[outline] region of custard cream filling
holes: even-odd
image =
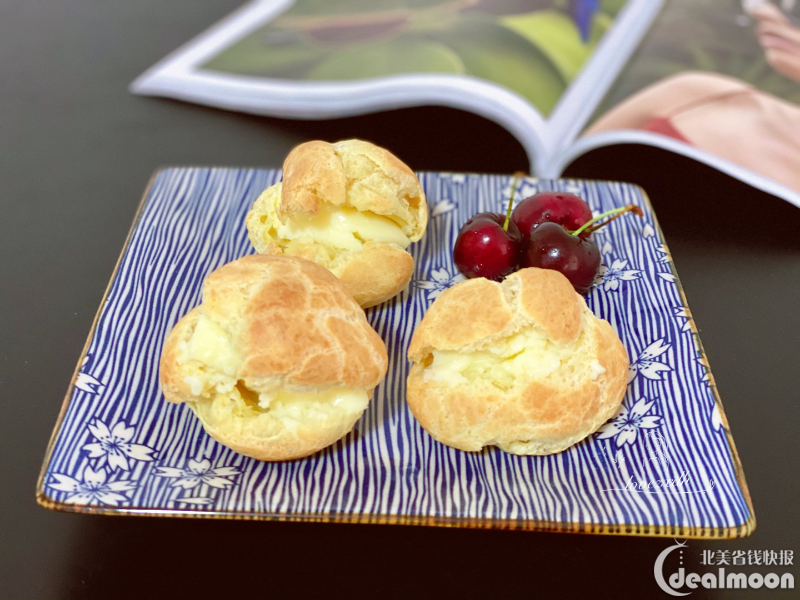
[[[278,222],[273,229],[275,236],[285,242],[320,243],[330,247],[359,252],[366,242],[388,243],[395,244],[404,249],[409,246],[410,240],[401,227],[387,217],[368,212],[363,212],[351,207],[334,207],[323,203],[317,215],[292,215],[286,224]]]
[[[267,411],[277,418],[304,422],[310,420],[317,420],[326,418],[332,408],[351,413],[364,411],[369,402],[369,396],[366,390],[337,387],[317,392],[289,392],[282,390],[270,393],[262,393],[258,395],[258,405],[263,411]]]
[[[291,432],[296,432],[301,425],[324,422],[331,418],[340,419],[343,414],[359,414],[365,410],[369,402],[369,394],[365,389],[331,388],[319,391],[289,392],[284,390],[268,393],[258,393],[248,388],[243,381],[238,381],[230,394],[220,394],[213,397],[200,399],[197,405],[222,415],[233,415],[240,418],[253,419],[270,418],[280,422]]]
[[[269,413],[282,420],[287,419],[300,422],[327,418],[331,411],[362,412],[370,402],[367,390],[338,387],[315,391],[292,392],[281,390],[266,392],[250,389],[244,381],[236,379],[244,361],[232,343],[229,334],[219,325],[205,315],[200,315],[190,339],[183,343],[182,359],[197,361],[208,367],[210,371],[200,370],[184,378],[194,396],[202,396],[208,387],[220,394],[238,397],[256,412]]]
[[[518,377],[537,378],[545,377],[555,371],[573,355],[572,345],[562,346],[555,345],[544,335],[535,331],[524,331],[484,349],[465,353],[460,352],[433,350],[431,364],[424,369],[423,378],[427,381],[441,382],[452,386],[465,383],[480,378],[508,386]],[[593,361],[592,373],[596,378],[605,370],[597,361]]]
[[[243,364],[243,359],[233,346],[229,334],[219,325],[205,315],[201,315],[198,319],[192,336],[188,341],[184,351],[184,359],[196,360],[230,377],[234,377]]]

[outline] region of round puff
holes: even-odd
[[[501,284],[483,278],[466,280],[450,288],[435,300],[414,332],[407,355],[413,363],[407,382],[407,401],[414,416],[431,436],[445,444],[466,451],[477,451],[492,444],[511,454],[542,455],[560,452],[591,434],[616,413],[626,389],[628,358],[625,350],[609,323],[596,317],[564,276],[556,271],[528,267],[510,275]]]
[[[206,431],[219,442],[247,456],[268,461],[292,459],[309,455],[331,444],[349,432],[366,407],[374,389],[386,374],[388,359],[384,343],[368,323],[364,313],[340,281],[327,270],[305,259],[280,256],[247,256],[212,271],[203,285],[203,302],[181,319],[167,338],[160,362],[160,382],[167,401],[188,404],[200,419]]]
[[[284,162],[283,181],[268,188],[256,201],[246,219],[250,239],[259,254],[289,255],[303,257],[327,268],[340,278],[359,304],[365,308],[379,304],[398,294],[410,282],[414,265],[412,257],[404,249],[422,237],[427,224],[428,210],[424,192],[413,171],[389,151],[362,140],[347,140],[331,144],[323,141],[308,142],[295,147]],[[306,223],[315,216],[340,215],[352,211],[394,226],[401,239],[383,236],[371,240],[369,232],[360,231],[341,244],[313,232],[295,239],[287,238],[287,225]]]

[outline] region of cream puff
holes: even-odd
[[[501,284],[484,278],[466,280],[450,288],[435,300],[414,332],[407,356],[413,363],[407,382],[407,402],[414,416],[432,437],[447,445],[466,451],[477,451],[486,446],[496,446],[509,453],[524,455],[544,455],[560,452],[590,435],[617,412],[626,390],[628,359],[625,349],[608,322],[596,317],[565,277],[558,271],[528,268],[508,276]]]
[[[409,283],[414,267],[413,259],[405,249],[423,236],[427,224],[428,210],[424,192],[417,178],[409,168],[389,151],[364,141],[349,140],[333,143],[314,141],[298,145],[287,157],[284,164],[283,181],[268,188],[256,201],[245,219],[250,239],[259,254],[298,256],[310,260],[330,270],[341,280],[363,309],[379,304],[398,294]]]
[[[240,453],[266,462],[304,457],[325,448],[349,432],[368,405],[374,389],[386,374],[388,359],[384,343],[367,321],[364,312],[339,280],[327,270],[305,259],[283,256],[247,256],[212,271],[203,284],[203,302],[181,319],[167,338],[160,362],[160,382],[167,401],[186,404],[194,411],[211,437]]]

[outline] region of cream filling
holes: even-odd
[[[390,243],[398,245],[404,249],[409,246],[410,240],[396,223],[387,217],[368,212],[362,212],[350,207],[334,207],[323,203],[317,215],[293,215],[285,225],[278,222],[274,230],[276,237],[284,240],[284,244],[291,242],[308,243],[320,243],[330,247],[359,252],[366,242]]]
[[[485,379],[502,388],[512,387],[517,378],[543,378],[557,370],[570,359],[574,352],[572,345],[560,346],[554,344],[544,335],[535,331],[524,331],[504,340],[499,340],[492,346],[485,349],[464,353],[460,352],[433,350],[431,364],[424,369],[423,376],[425,381],[440,382],[452,386],[467,383],[476,379]],[[594,359],[590,367],[592,376],[595,380],[606,370]]]
[[[188,341],[184,350],[184,359],[196,360],[229,377],[234,377],[243,364],[243,359],[234,347],[228,333],[219,325],[205,315],[201,315],[198,319],[192,336]]]
[[[369,394],[365,389],[331,388],[319,391],[289,392],[284,390],[268,393],[259,393],[247,387],[244,381],[239,380],[228,394],[217,394],[210,397],[200,397],[195,404],[206,417],[212,421],[224,421],[233,418],[249,420],[267,419],[267,422],[280,422],[289,432],[294,433],[303,425],[315,427],[324,426],[329,419],[339,422],[345,415],[358,415],[366,409],[369,402]]]
[[[315,420],[325,420],[333,411],[340,411],[348,413],[362,412],[367,406],[369,402],[369,396],[366,390],[360,389],[338,388],[333,388],[318,392],[288,392],[281,390],[271,393],[262,393],[258,395],[258,405],[260,409],[282,420],[287,427]]]
[[[282,390],[267,392],[251,389],[246,381],[236,378],[243,364],[243,358],[234,347],[228,333],[219,325],[205,315],[198,317],[191,339],[182,343],[182,361],[198,361],[204,368],[194,370],[183,379],[189,385],[192,394],[200,401],[207,401],[217,394],[236,399],[242,414],[254,415],[268,413],[281,420],[287,428],[294,430],[301,423],[316,420],[325,420],[332,414],[343,412],[349,413],[362,412],[370,402],[367,390],[338,387],[317,391],[293,392]]]

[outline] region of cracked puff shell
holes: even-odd
[[[407,382],[407,401],[414,416],[432,437],[447,445],[466,451],[477,451],[492,444],[511,454],[542,455],[560,452],[593,433],[617,412],[626,390],[628,359],[625,349],[608,322],[596,317],[561,272],[528,267],[513,274],[500,283],[481,278],[468,280],[452,287],[435,300],[414,332],[407,355],[413,363]]]
[[[218,441],[244,455],[266,461],[285,460],[307,456],[330,445],[348,433],[365,409],[374,389],[385,376],[388,360],[384,343],[367,322],[364,312],[340,282],[327,270],[305,259],[279,256],[247,256],[212,271],[203,285],[203,302],[181,319],[167,338],[160,362],[160,382],[167,401],[188,404],[200,419],[206,431]]]
[[[362,140],[347,140],[334,143],[315,141],[304,143],[293,149],[284,162],[283,181],[268,188],[256,201],[246,219],[250,240],[258,253],[300,256],[328,268],[341,280],[363,308],[377,305],[399,294],[411,279],[415,262],[405,248],[423,236],[427,224],[428,210],[424,192],[413,171],[389,151]],[[358,231],[345,231],[334,239],[330,222],[341,223]],[[319,230],[303,228],[318,221]]]

